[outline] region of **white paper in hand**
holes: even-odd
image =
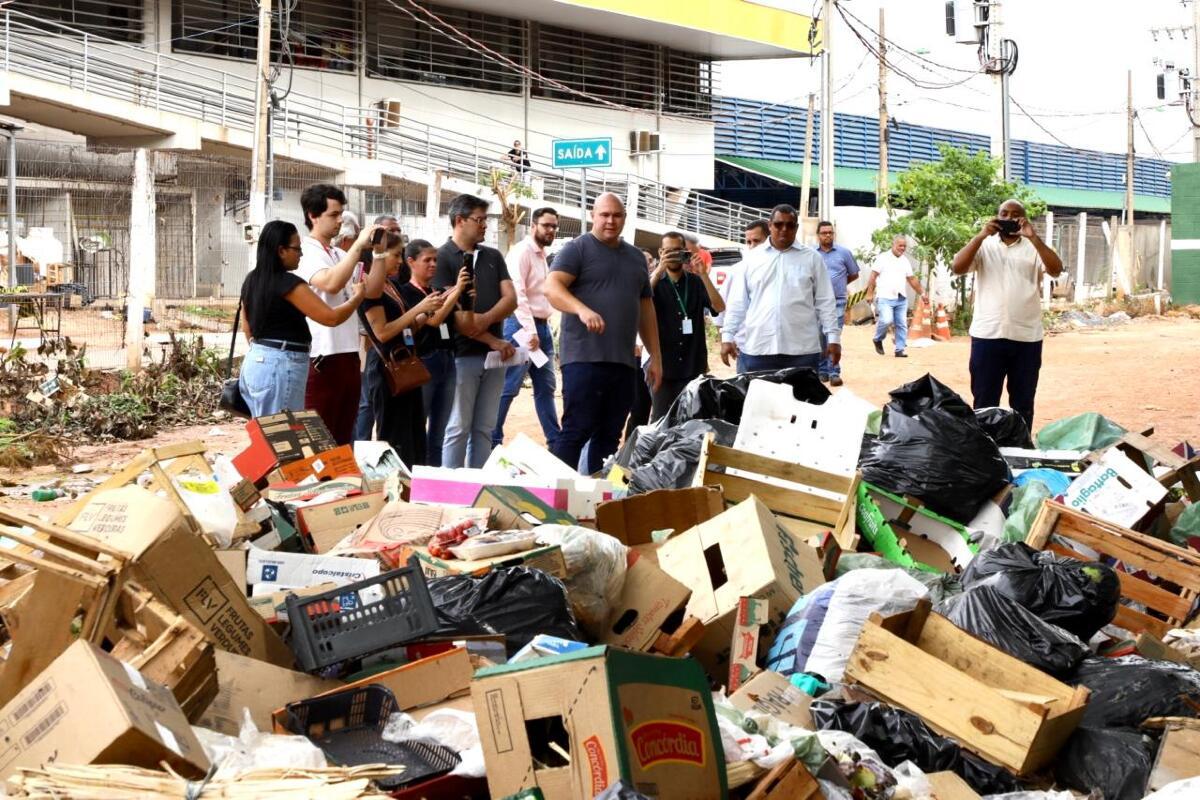
[[[485,357],[484,368],[487,369],[515,366],[526,363],[529,359],[528,351],[518,347],[509,359],[502,359],[498,351],[490,351]]]
[[[519,346],[520,350],[525,351],[529,362],[535,367],[540,368],[544,366],[549,362],[549,358],[541,348],[535,350],[530,348],[530,343],[532,335],[524,329],[520,329],[514,334],[513,338]]]

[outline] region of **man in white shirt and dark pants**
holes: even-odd
[[[1060,257],[1041,240],[1026,217],[1023,205],[1018,200],[1008,200],[1001,205],[996,218],[988,221],[979,233],[958,252],[952,261],[952,270],[956,275],[975,272],[975,300],[971,329],[970,375],[975,408],[998,406],[1006,379],[1010,407],[1021,415],[1032,431],[1034,418],[1034,402],[1042,358],[1043,327],[1040,294],[1043,271],[1051,277],[1059,277],[1063,267]]]
[[[768,241],[748,254],[741,268],[734,274],[721,335],[721,360],[728,366],[730,356],[738,357],[738,372],[750,372],[798,367],[819,368],[822,353],[821,336],[823,331],[828,343],[825,353],[835,365],[840,361],[841,349],[834,291],[828,272],[819,253],[813,249],[795,242],[798,229],[798,213],[793,206],[779,205],[774,208],[769,221],[770,233]]]
[[[926,300],[927,296],[913,272],[910,262],[905,255],[908,241],[904,235],[894,237],[891,250],[877,256],[872,265],[866,291],[867,301],[875,303],[877,322],[873,343],[877,354],[884,355],[883,342],[890,324],[894,329],[895,357],[906,358],[907,332],[907,285],[912,287],[921,303]]]

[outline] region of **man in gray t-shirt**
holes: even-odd
[[[546,283],[546,294],[552,305],[564,313],[560,346],[563,381],[563,408],[562,431],[551,452],[572,467],[577,466],[582,448],[589,443],[587,473],[598,472],[605,458],[614,453],[633,401],[635,381],[643,379],[634,354],[635,336],[639,334],[650,357],[645,377],[655,391],[662,380],[657,326],[644,255],[636,247],[620,240],[627,213],[621,200],[610,192],[598,197],[592,210],[592,231],[572,241],[556,257]]]

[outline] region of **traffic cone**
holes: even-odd
[[[931,334],[930,323],[924,302],[918,301],[915,308],[913,317],[909,327],[908,336],[908,340],[912,341],[929,338]]]
[[[945,307],[943,304],[938,304],[936,310],[936,326],[932,338],[937,341],[949,341],[952,335]]]

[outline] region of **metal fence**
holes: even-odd
[[[1087,215],[1082,246],[1082,289],[1075,295],[1081,299],[1107,296],[1114,283],[1114,241],[1120,222],[1118,217],[1103,218],[1095,215]],[[1169,290],[1171,284],[1170,223],[1163,227],[1160,221],[1136,222],[1133,244],[1134,256],[1134,291]],[[1052,244],[1062,259],[1066,272],[1072,281],[1079,283],[1081,244],[1079,234],[1079,216],[1056,217]],[[1039,229],[1044,229],[1044,224],[1039,224]]]

